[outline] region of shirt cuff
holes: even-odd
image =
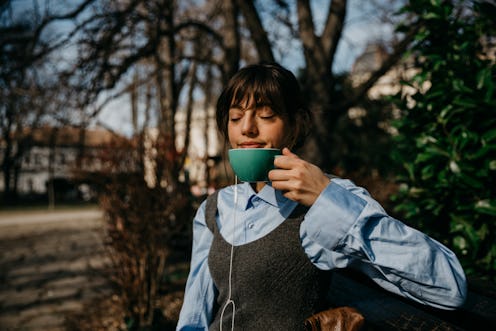
[[[300,234],[301,238],[307,237],[308,240],[318,245],[327,250],[332,250],[338,245],[340,241],[349,231],[354,224],[368,202],[336,183],[332,180],[320,195],[307,213],[300,229]]]

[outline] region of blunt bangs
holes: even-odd
[[[232,97],[230,99],[229,109],[233,106],[239,106],[248,99],[249,101],[254,103],[255,108],[266,106],[270,107],[275,113],[281,116],[287,115],[287,110],[283,100],[281,87],[277,80],[268,72],[249,72],[243,77],[238,77],[240,78],[237,84],[233,85],[232,92]]]

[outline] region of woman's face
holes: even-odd
[[[259,106],[255,108],[255,104],[251,98],[245,98],[240,104],[231,106],[229,110],[228,133],[229,142],[232,148],[277,148],[290,147],[289,135],[289,128],[285,120],[274,112],[269,106]]]

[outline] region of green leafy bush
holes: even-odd
[[[494,52],[496,6],[489,3],[466,2],[455,6],[452,1],[410,1],[404,12],[413,13],[420,18],[419,23],[422,27],[417,34],[416,41],[409,58],[414,60],[417,74],[403,83],[416,91],[409,96],[399,94],[393,98],[403,114],[396,124],[399,134],[396,138],[397,147],[395,157],[401,167],[399,176],[400,192],[394,197],[398,211],[404,219],[454,249],[468,274],[494,279],[496,275],[496,101],[495,92],[496,78]]]

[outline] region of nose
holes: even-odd
[[[242,119],[242,124],[241,131],[243,135],[252,136],[257,134],[258,133],[258,129],[255,117],[250,112],[246,112]]]

